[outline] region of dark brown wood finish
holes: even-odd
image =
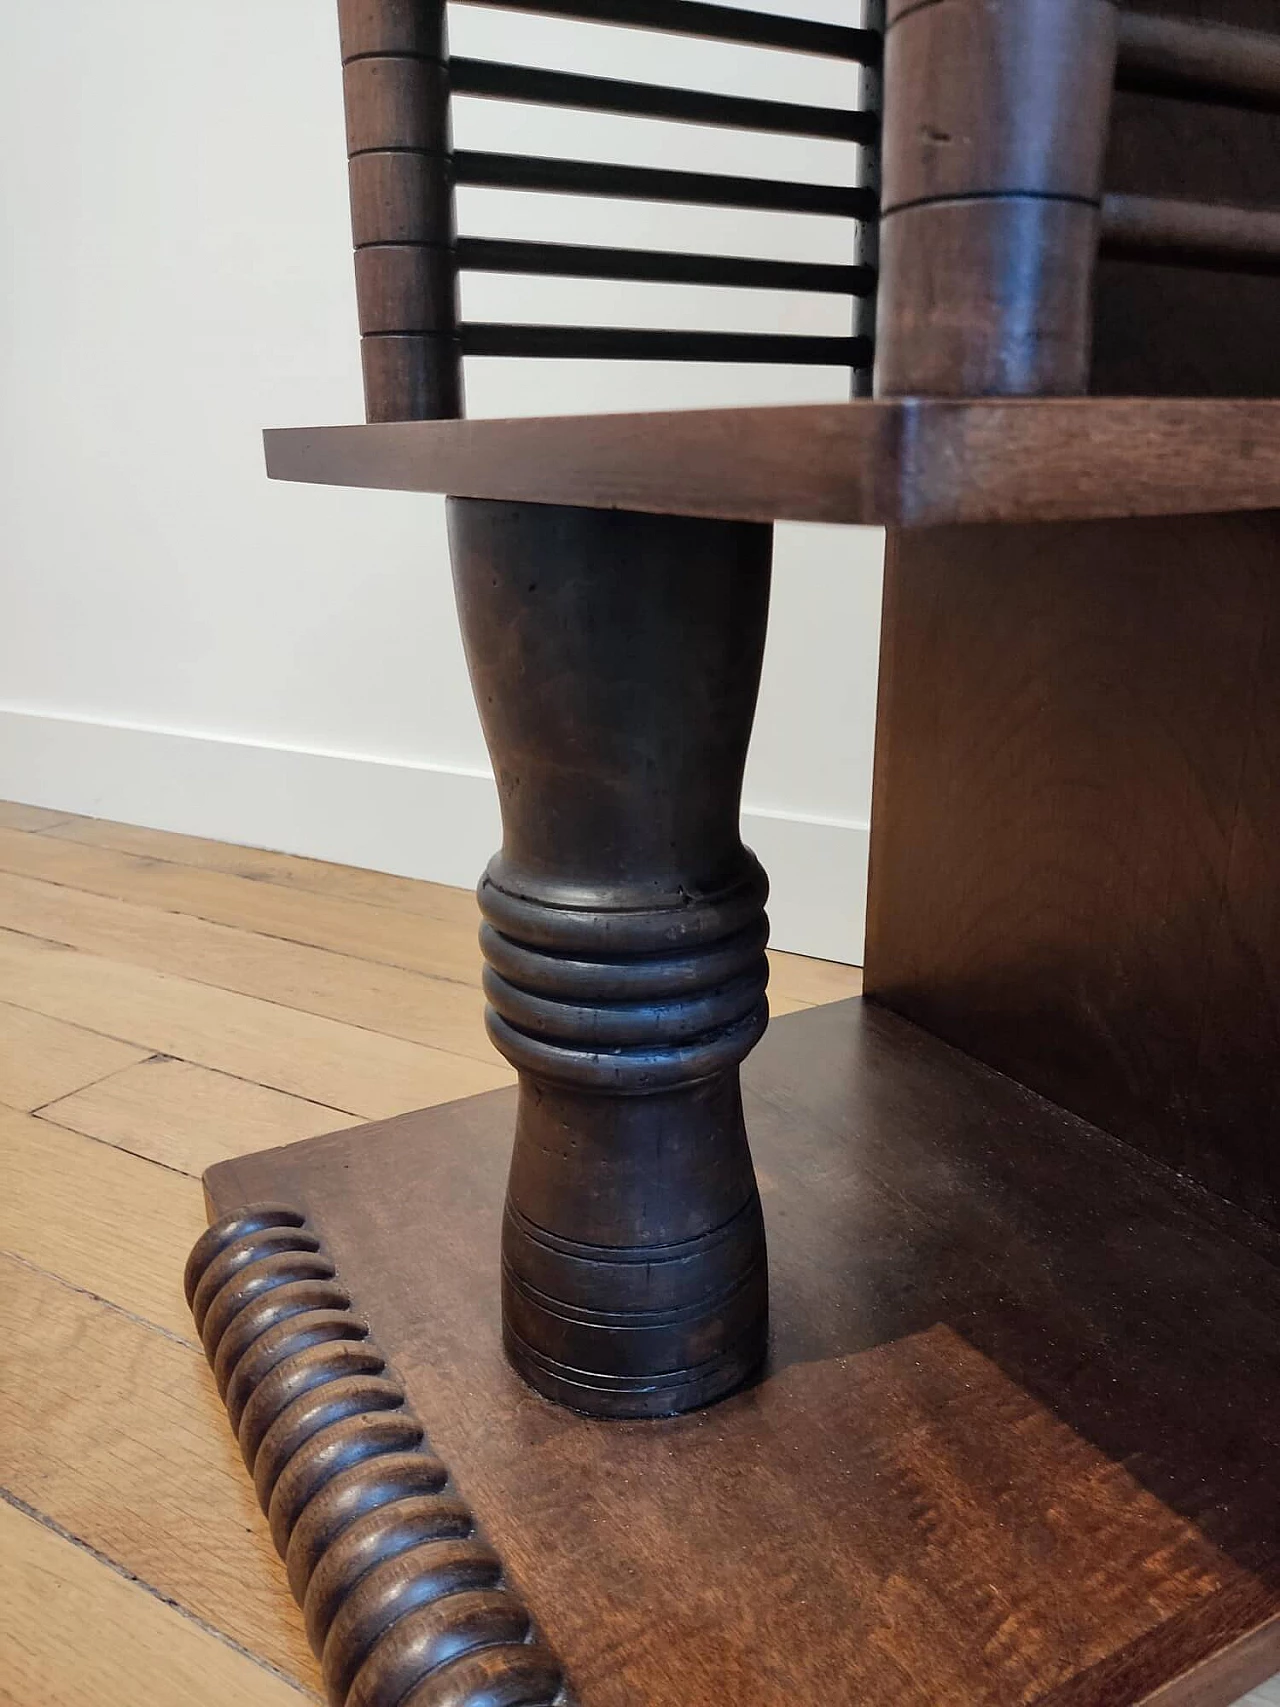
[[[270,1198],[298,1205],[377,1324],[395,1379],[347,1344],[304,1351],[325,1379],[275,1414],[274,1371],[242,1409],[246,1451],[297,1486],[298,1528],[312,1521],[305,1467],[415,1404],[587,1707],[781,1707],[810,1700],[873,1707],[1220,1707],[1280,1664],[1278,1116],[1280,893],[1280,402],[1049,397],[1095,391],[1280,394],[1276,281],[1206,271],[1271,245],[1223,208],[1280,207],[1276,121],[1237,40],[1181,32],[1189,18],[1273,28],[1272,0],[1162,0],[1176,27],[1119,21],[1112,0],[890,0],[883,152],[850,188],[448,150],[441,6],[369,1],[343,17],[363,331],[400,377],[429,349],[674,351],[670,338],[448,322],[449,181],[866,216],[883,181],[878,299],[866,295],[875,238],[856,256],[857,335],[837,352],[857,368],[878,325],[877,390],[906,401],[571,421],[425,422],[267,435],[274,476],[449,494],[459,609],[504,811],[504,847],[481,884],[491,1035],[520,1072],[521,1088],[220,1165],[206,1183],[215,1212]],[[763,875],[737,839],[738,797],[763,639],[772,519],[890,523],[867,973],[874,1002],[796,1015],[763,1037]],[[408,1672],[426,1650],[357,1559],[324,1592],[356,1644],[329,1682],[364,1707],[544,1701],[553,1674],[502,1681],[526,1626],[450,1694]],[[810,47],[877,66],[874,36],[677,0],[564,3],[550,13]],[[315,1314],[342,1316],[331,1262],[273,1227],[254,1230],[204,1319],[236,1351],[243,1289],[276,1281]],[[464,84],[635,113],[673,105],[745,123],[746,106],[467,62]],[[377,405],[386,414],[448,413],[429,374]],[[848,121],[755,102],[755,120],[827,133]],[[564,264],[640,277],[634,256],[583,252]],[[259,1348],[219,1354],[237,1400]],[[889,1003],[1015,1077],[1004,1077],[887,1011]],[[761,1197],[770,1234],[772,1348],[764,1367],[766,1303]],[[830,354],[766,340],[757,357]]]
[[[1082,393],[1088,376],[1090,282],[1096,256],[1102,166],[1115,64],[1116,7],[1111,0],[940,0],[891,0],[886,39],[876,392],[878,396]]]
[[[367,418],[372,421],[455,417],[462,414],[461,358],[465,355],[645,360],[777,362],[851,367],[860,388],[869,375],[873,349],[860,324],[854,337],[757,336],[651,328],[462,323],[459,319],[457,275],[466,266],[497,269],[580,276],[648,276],[662,258],[582,246],[479,239],[460,245],[455,234],[454,186],[463,185],[826,214],[870,222],[876,213],[873,173],[851,186],[475,149],[452,150],[451,94],[869,144],[879,136],[878,115],[873,111],[741,96],[448,55],[445,0],[340,0],[346,117]],[[752,43],[879,65],[880,30],[827,26],[684,0],[663,5],[588,7],[530,5],[525,9],[594,22],[629,22],[673,33]],[[682,257],[684,280],[752,287],[768,262],[699,255]],[[841,269],[791,267],[785,288],[830,290],[832,273],[844,273],[840,289],[865,302],[874,290],[874,275],[866,264]]]
[[[191,1252],[184,1281],[187,1300],[316,1655],[332,1707],[458,1707],[459,1702],[549,1705],[560,1697],[564,1669],[536,1636],[529,1613],[503,1580],[503,1566],[433,1452],[401,1382],[376,1344],[302,1212],[288,1204],[243,1205],[214,1221]]]
[[[1181,266],[1202,267],[1237,274],[1274,274],[1280,272],[1280,210],[1275,210],[1110,193],[1103,200],[1101,220],[1101,253]]]
[[[887,582],[873,829],[867,987],[876,998],[1257,1212],[1280,1221],[1280,995],[1272,971],[1280,959],[1280,512],[1252,516],[1017,528],[947,529],[897,536]]]
[[[780,519],[908,526],[1280,508],[1280,401],[1096,399],[910,400],[617,415],[270,430],[264,435],[268,475],[282,480],[761,521]]]
[[[765,639],[772,535],[759,525],[452,499],[450,532],[458,605],[476,699],[495,768],[505,839],[480,885],[490,1037],[520,1073],[521,1087],[502,1243],[504,1332],[513,1364],[540,1390],[583,1411],[612,1416],[666,1415],[718,1399],[753,1374],[764,1352],[768,1282],[759,1202],[742,1120],[737,1068],[766,1025],[766,876],[739,838],[740,791]]]
[[[515,1095],[508,1091],[218,1166],[207,1181],[215,1214],[267,1195],[302,1206],[397,1370],[433,1440],[587,1707],[791,1707],[799,1701],[878,1707],[1130,1707],[1221,1707],[1280,1665],[1278,1256],[1275,1235],[1065,1113],[883,1011],[855,1001],[780,1020],[742,1068],[771,1241],[774,1341],[765,1380],[705,1413],[660,1423],[604,1424],[544,1403],[505,1367],[491,1266]]]
[[[1245,276],[1104,256],[1097,267],[1094,291],[1094,348],[1090,390],[1103,394],[1262,397],[1280,397],[1280,276]],[[1280,114],[1229,104],[1174,98],[1129,87],[1122,56],[1121,87],[1113,101],[1104,183],[1107,193],[1258,210],[1280,210]],[[1246,30],[1265,32],[1274,44],[1280,36],[1275,0],[1128,0],[1123,37],[1169,41],[1166,17],[1175,26],[1197,23]],[[1220,28],[1202,37],[1201,73],[1211,68]],[[1247,64],[1264,76],[1268,59],[1254,42],[1243,55]]]
[[[877,998],[1266,1216],[1280,1216],[1280,1113],[1273,1090],[1280,1035],[1270,969],[1279,948],[1268,849],[1280,842],[1273,758],[1280,722],[1270,638],[1276,630],[1280,514],[1065,527],[899,532],[889,539],[873,833],[868,988]],[[1159,4],[1126,15],[1104,186],[1104,255],[1097,272],[1092,388],[1101,392],[1280,393],[1280,278],[1238,276],[1245,266],[1266,274],[1270,207],[1280,207],[1280,132],[1273,114],[1170,97],[1168,55],[1176,51],[1202,94],[1226,98],[1242,74],[1237,35],[1187,25],[1275,26],[1274,7],[1247,0]],[[1131,404],[1138,439],[1163,403]],[[1235,271],[1218,275],[1169,263],[1230,261]],[[1145,242],[1151,265],[1105,257]],[[1157,79],[1153,43],[1166,54]],[[1172,26],[1147,16],[1176,12]]]
[[[457,335],[457,297],[445,12],[445,0],[338,0],[356,276],[367,420],[376,421],[452,417],[462,415],[461,347]]]
[[[1163,4],[1160,13],[1150,14],[1126,5],[1119,16],[1117,81],[1122,90],[1160,94],[1236,107],[1280,112],[1280,37],[1268,30],[1245,30],[1230,22],[1217,23],[1198,15],[1186,17],[1169,16],[1173,8]],[[1258,22],[1273,27],[1275,18],[1265,15]]]

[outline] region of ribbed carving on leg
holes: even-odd
[[[763,652],[770,576],[771,530],[756,524],[453,498],[449,513],[455,586],[472,681],[494,768],[503,822],[503,846],[480,884],[489,1035],[520,1076],[518,1111],[503,1240],[503,1337],[513,1365],[543,1394],[597,1416],[664,1416],[726,1396],[757,1368],[765,1352],[767,1292],[764,1234],[738,1091],[738,1066],[766,1028],[766,875],[740,838],[741,786]]]
[[[544,1394],[582,1410],[609,1416],[663,1416],[710,1402],[742,1385],[764,1356],[767,1312],[767,1269],[763,1223],[744,1133],[736,1069],[767,1026],[766,877],[752,855],[742,849],[735,878],[721,889],[650,908],[559,905],[494,859],[480,887],[488,1028],[494,1043],[521,1073],[519,1115],[503,1234],[504,1338],[512,1362]]]
[[[518,894],[504,886],[502,856],[493,861],[480,886],[487,1022],[494,1043],[518,1069],[581,1088],[645,1094],[737,1067],[767,1026],[767,921],[763,909],[768,884],[762,869],[745,850],[743,875],[729,889],[685,906],[644,909],[573,909]]]
[[[303,1215],[287,1205],[246,1208],[213,1224],[196,1243],[185,1270],[186,1296],[298,1604],[333,1707],[543,1707],[566,1700],[562,1667],[537,1637],[525,1606],[504,1581],[503,1568],[425,1437],[424,1430]]]

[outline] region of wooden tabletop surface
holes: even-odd
[[[918,526],[971,522],[1018,522],[1280,508],[1280,400],[1084,398],[912,400],[497,420],[430,421],[268,430],[264,436],[268,474],[279,480],[741,519]]]

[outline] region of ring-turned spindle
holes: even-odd
[[[505,841],[480,885],[490,1036],[520,1074],[517,1126],[503,1232],[503,1320],[509,1358],[536,1388],[558,1401],[600,1416],[661,1416],[708,1403],[744,1383],[765,1351],[767,1284],[763,1222],[742,1116],[737,1067],[766,1026],[766,876],[738,837],[741,780],[759,680],[769,590],[771,529],[753,524],[454,499],[449,512],[456,587],[472,681],[498,781]]]

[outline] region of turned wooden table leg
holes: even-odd
[[[450,500],[450,536],[463,636],[501,800],[505,842],[480,883],[490,1036],[520,1075],[517,1123],[503,1233],[503,1318],[507,1353],[518,1371],[546,1396],[598,1416],[661,1416],[707,1404],[741,1386],[765,1355],[767,1276],[763,1224],[739,1097],[738,1066],[766,1027],[766,875],[739,838],[739,791],[757,692],[767,613],[772,533],[767,526],[500,502]]]

